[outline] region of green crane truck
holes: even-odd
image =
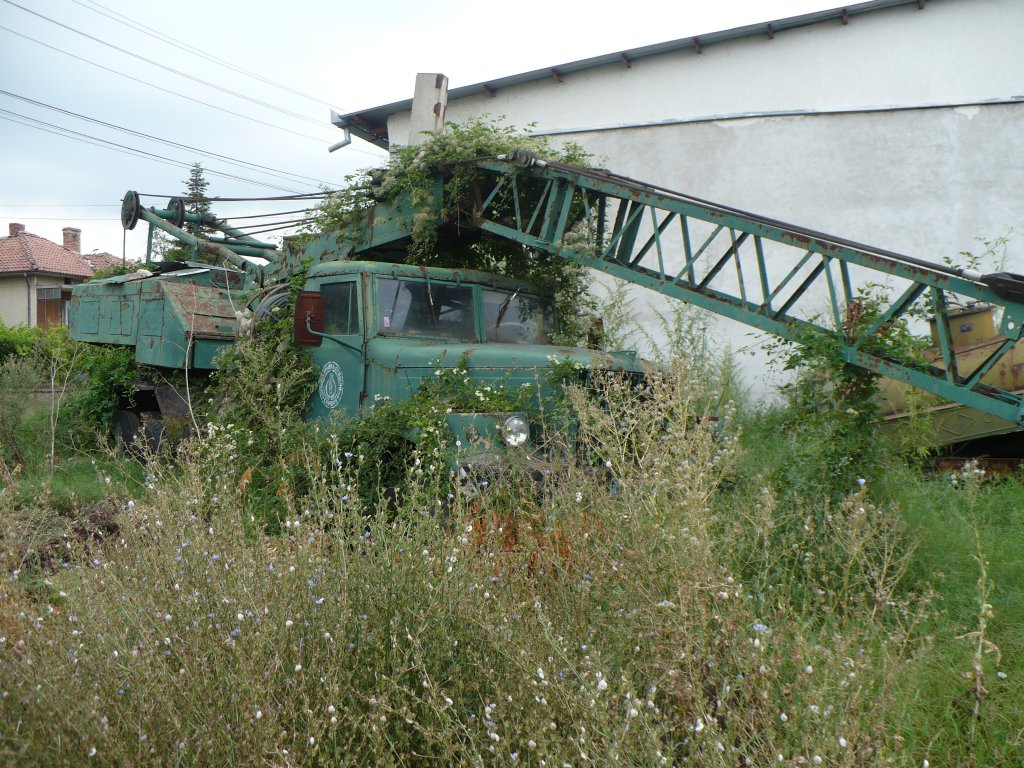
[[[453,236],[469,239],[485,235],[551,254],[795,342],[827,338],[843,361],[927,391],[1018,428],[1024,421],[1022,393],[999,387],[1024,323],[1024,279],[1008,273],[983,274],[930,262],[808,230],[603,171],[546,162],[519,152],[476,162],[476,180]],[[187,214],[182,200],[173,198],[165,209],[143,207],[137,194],[129,191],[122,205],[122,223],[129,230],[142,220],[224,263],[224,267],[192,262],[161,263],[150,273],[121,276],[74,287],[69,332],[76,341],[132,346],[138,363],[169,371],[186,371],[195,383],[215,369],[218,352],[235,341],[251,314],[257,320],[290,299],[292,277],[309,268],[294,303],[294,341],[310,349],[320,380],[308,406],[309,418],[357,417],[381,397],[405,400],[437,369],[465,365],[468,375],[482,382],[536,383],[554,366],[570,361],[584,372],[594,365],[640,375],[643,365],[633,352],[608,353],[551,345],[554,319],[549,295],[526,282],[478,271],[419,267],[402,262],[417,211],[404,196],[368,208],[358,226],[276,246],[256,240],[210,214]],[[450,426],[467,460],[496,450],[531,449],[531,431],[524,414],[450,414]],[[158,433],[162,419],[183,418],[187,404],[178,391],[151,381],[127,398],[115,421],[125,437],[144,427]],[[950,328],[965,302],[995,307],[1000,317],[996,336],[983,355],[962,365]],[[931,361],[892,346],[887,329],[923,304],[931,312],[938,344]],[[892,295],[868,316],[858,311],[861,286],[880,281],[890,286]],[[200,237],[184,229],[189,223],[220,232],[218,237]],[[440,181],[430,215],[440,216],[442,185]],[[825,300],[826,313],[811,312]]]

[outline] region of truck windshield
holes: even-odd
[[[379,331],[388,334],[451,338],[474,341],[476,336],[472,286],[413,280],[380,279],[378,283],[379,312]]]
[[[508,291],[482,290],[486,341],[501,343],[548,344],[553,327],[553,310],[550,302],[536,297]]]

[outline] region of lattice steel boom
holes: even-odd
[[[985,274],[933,263],[797,227],[609,173],[538,161],[527,154],[477,162],[483,176],[476,188],[474,223],[486,232],[571,259],[599,271],[795,342],[807,341],[809,333],[833,339],[844,361],[1013,422],[1024,423],[1022,395],[983,383],[982,378],[1015,346],[1024,322],[1024,278],[1006,273]],[[965,300],[989,303],[1002,312],[999,332],[1005,339],[986,360],[970,371],[959,371],[949,330],[949,308]],[[935,315],[942,364],[924,362],[887,343],[892,324],[926,309]],[[890,298],[863,323],[851,322],[849,314],[864,286],[883,281],[890,289]],[[828,305],[824,318],[814,308],[824,297]],[[596,247],[572,245],[582,241],[596,242]]]

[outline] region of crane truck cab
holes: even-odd
[[[551,369],[568,362],[582,370],[598,366],[633,374],[642,373],[642,361],[632,352],[601,353],[588,349],[552,345],[556,316],[551,302],[535,285],[484,272],[366,261],[338,261],[313,265],[295,303],[295,345],[308,348],[319,372],[319,385],[310,400],[306,414],[312,419],[357,418],[383,398],[402,402],[412,397],[424,382],[446,369],[461,368],[473,382],[527,389],[534,400],[552,396]],[[523,413],[464,413],[447,413],[448,425],[462,459],[476,453],[531,446],[538,430]]]

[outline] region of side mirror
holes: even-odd
[[[308,291],[300,291],[297,296],[295,304],[294,329],[294,342],[296,347],[319,347],[322,342],[322,337],[314,334],[324,332],[323,296],[320,292]]]

